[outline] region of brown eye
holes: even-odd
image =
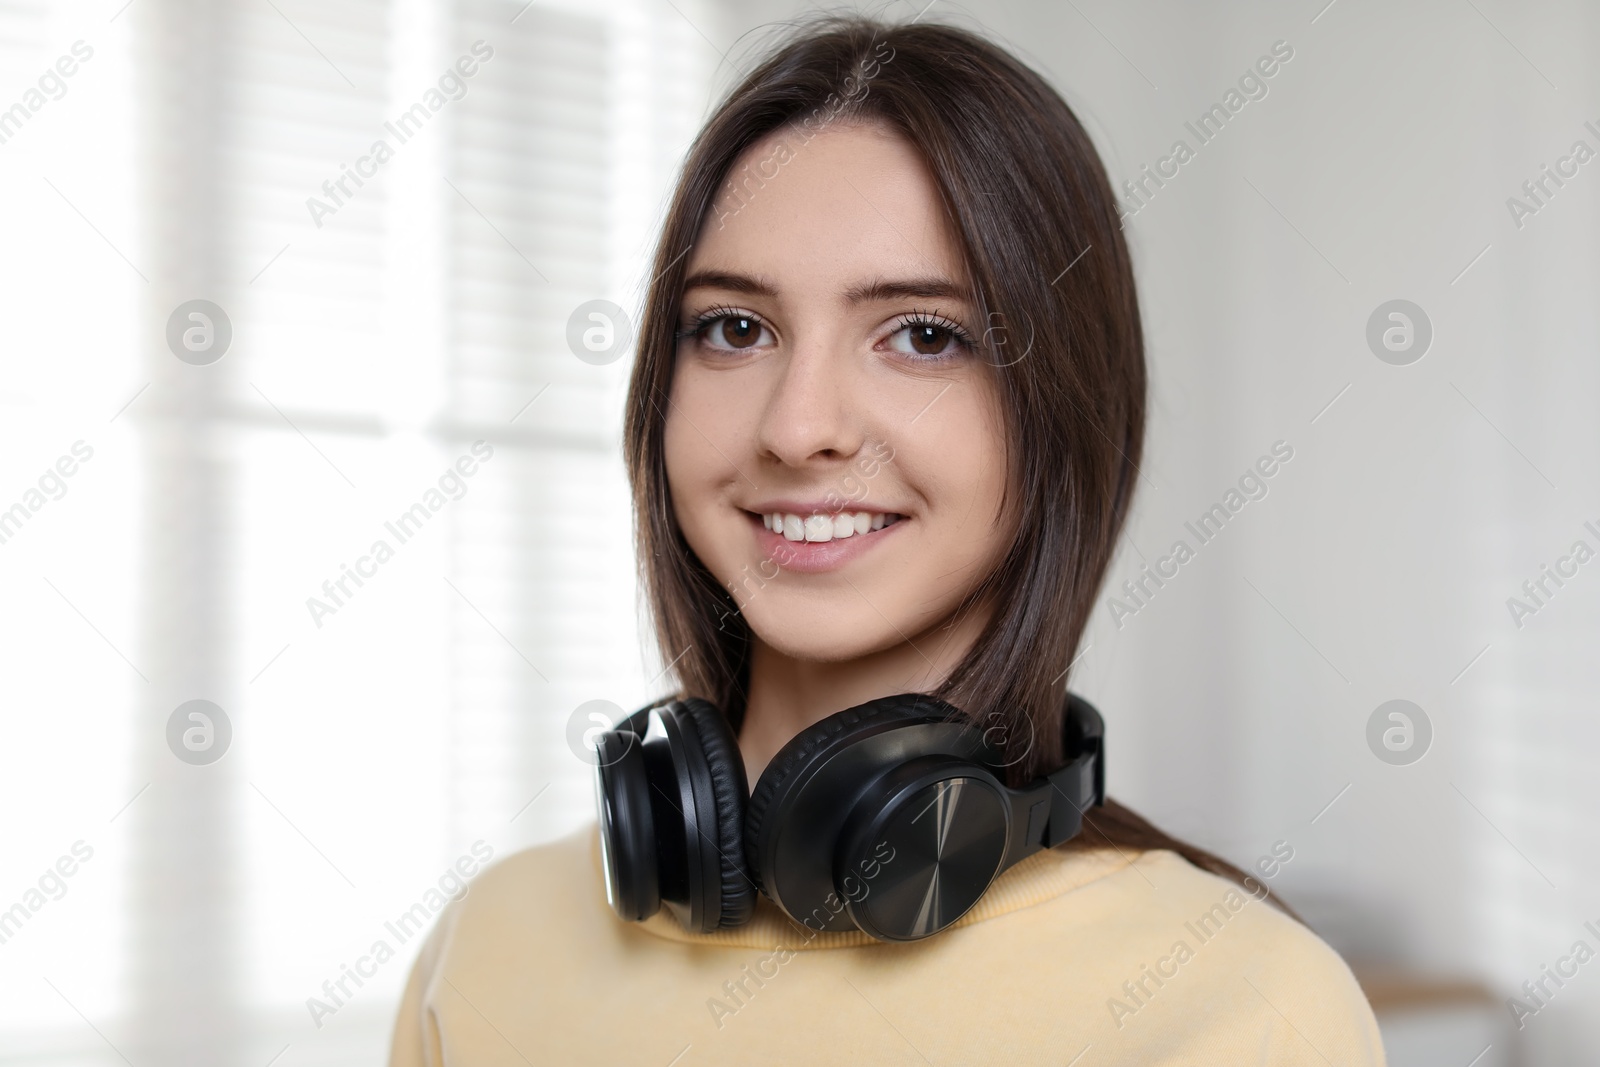
[[[705,346],[715,351],[728,352],[742,352],[775,343],[772,333],[761,320],[750,314],[735,312],[729,312],[704,320],[699,332]]]
[[[722,319],[716,330],[727,344],[734,348],[747,348],[757,343],[761,334],[760,324],[755,320],[747,316],[728,316]]]
[[[965,336],[958,328],[941,322],[919,317],[910,321],[902,320],[902,324],[889,341],[889,347],[909,357],[933,360],[941,360],[956,357],[969,346]]]
[[[944,351],[951,337],[950,330],[931,324],[918,324],[908,327],[909,337],[913,351],[923,355],[939,355]]]

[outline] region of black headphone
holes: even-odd
[[[831,715],[792,737],[763,772],[752,796],[733,730],[715,706],[694,697],[645,707],[598,737],[595,778],[607,899],[622,919],[642,922],[666,903],[687,931],[706,932],[749,922],[759,890],[810,931],[859,929],[882,941],[913,941],[944,930],[974,906],[998,875],[1024,857],[1072,838],[1080,831],[1084,810],[1104,803],[1103,719],[1087,701],[1068,693],[1063,735],[1065,766],[1017,790],[1003,784],[1001,754],[987,731],[954,706],[924,694],[906,694],[879,699]]]

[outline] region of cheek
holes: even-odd
[[[664,428],[663,452],[672,511],[678,527],[690,550],[722,584],[726,579],[716,529],[706,518],[713,509],[715,478],[710,463],[718,457],[683,416],[670,414]]]
[[[937,451],[927,453],[930,491],[936,502],[928,532],[930,536],[928,565],[933,569],[926,586],[940,606],[949,607],[967,595],[998,566],[1015,537],[1015,522],[1002,511],[1007,473],[1006,444],[1002,430],[985,410],[970,410],[940,435]],[[948,447],[959,440],[961,448]]]
[[[975,397],[966,405],[955,405],[919,450],[937,508],[941,527],[951,549],[969,558],[992,555],[992,545],[1007,538],[1000,510],[1004,492],[1007,464],[1004,431],[988,397]]]
[[[694,429],[692,418],[670,408],[664,429],[663,453],[672,505],[679,524],[694,544],[695,517],[703,514],[710,490],[715,480],[714,462],[718,460],[717,454],[703,435]]]
[[[748,468],[749,434],[739,422],[740,408],[722,394],[726,392],[725,375],[696,373],[688,368],[675,379],[663,431],[663,455],[674,514],[691,548],[714,573],[719,573],[718,539],[731,533],[724,527],[732,521],[726,497],[741,479],[740,468]]]
[[[686,483],[741,479],[740,469],[747,469],[755,448],[755,442],[766,382],[758,369],[709,369],[684,360],[676,373],[667,404],[664,441],[669,480],[674,479],[673,464],[679,464]]]
[[[689,492],[709,474],[707,455],[715,456],[715,452],[706,441],[706,435],[697,427],[707,427],[714,433],[717,425],[707,419],[705,413],[709,406],[705,397],[706,389],[693,373],[680,370],[674,377],[666,405],[663,442],[668,481],[675,499]]]
[[[689,491],[693,473],[700,469],[701,463],[694,446],[695,440],[684,435],[688,428],[688,422],[680,416],[675,416],[670,409],[663,428],[663,455],[668,485],[674,501]]]

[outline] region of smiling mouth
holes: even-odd
[[[862,511],[850,512],[846,511],[833,514],[814,514],[807,516],[784,512],[763,513],[758,516],[767,530],[779,534],[789,542],[827,542],[877,531],[904,520],[905,516],[894,513],[883,513]]]

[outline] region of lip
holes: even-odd
[[[862,511],[885,514],[905,514],[895,507],[879,505],[868,501],[841,501],[835,497],[822,500],[803,501],[797,498],[782,498],[766,500],[743,507],[748,512],[754,512],[758,518],[763,513],[770,514],[776,512],[797,514],[803,517],[811,515],[830,515],[845,511],[857,512]]]
[[[781,534],[763,527],[760,513],[746,512],[763,559],[770,560],[784,570],[796,573],[822,573],[840,569],[886,541],[886,535],[891,535],[912,520],[907,517],[877,530],[824,542],[790,541]],[[775,502],[769,506],[771,511],[786,511],[797,514],[827,513],[819,509],[804,511],[789,504]],[[872,510],[856,505],[854,510]]]

